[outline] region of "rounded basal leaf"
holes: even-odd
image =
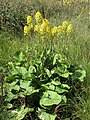
[[[20,90],[20,86],[18,85],[13,85],[12,87],[11,85],[11,90],[14,90],[19,91]]]
[[[26,95],[30,95],[34,93],[38,93],[39,91],[39,89],[36,89],[35,91],[34,87],[30,86],[32,87],[27,87],[26,90]]]
[[[29,109],[28,108],[24,108],[24,106],[22,106],[18,113],[17,118],[16,116],[16,120],[22,120],[29,111]]]
[[[16,118],[18,114],[17,109],[13,109],[15,110],[10,110],[10,112],[8,112],[9,117],[7,118],[9,119],[6,118],[5,120],[16,120]]]
[[[62,87],[60,86],[56,86],[56,87],[55,91],[59,93],[60,94],[61,93],[68,92],[68,90],[60,88]]]
[[[18,67],[17,65],[16,69],[18,72],[20,74],[24,76],[27,72],[26,68],[22,67]]]
[[[47,85],[42,84],[42,88],[47,90],[48,88],[49,90],[49,86]]]
[[[66,104],[67,100],[67,99],[65,95],[62,95],[62,99]]]
[[[26,95],[26,91],[22,91],[24,92],[20,92],[19,91],[18,96],[24,98]]]
[[[13,90],[19,91],[20,90],[20,86],[17,84],[16,83],[18,82],[14,82],[10,83],[6,83],[5,86],[8,91],[9,92]]]
[[[54,85],[50,83],[49,83],[45,85],[42,85],[43,88],[47,90],[51,90],[54,91],[55,89],[55,85]]]
[[[12,75],[20,75],[25,76],[27,73],[27,69],[24,67],[17,66],[13,68]]]
[[[18,51],[14,54],[14,57],[13,57],[16,61],[21,62],[25,60],[24,54],[22,52]]]
[[[71,75],[73,74],[67,70],[67,65],[62,64],[60,67],[55,68],[55,73],[59,75],[60,76],[65,77],[63,78],[68,78],[70,74]]]
[[[63,74],[61,74],[62,77],[67,78],[68,78],[70,74],[71,73],[67,72]]]
[[[46,112],[42,112],[41,115],[39,115],[40,120],[55,120],[56,116],[55,114],[53,115],[54,114],[50,114]]]
[[[74,73],[75,78],[80,79],[78,80],[83,81],[86,75],[86,71],[84,70],[76,70]]]
[[[19,56],[19,58],[20,62],[25,60],[25,57],[23,53],[21,52]]]
[[[36,68],[34,66],[30,66],[28,70],[29,73],[33,73],[36,72]]]
[[[20,87],[26,89],[29,87],[30,83],[30,81],[20,80]]]
[[[9,109],[13,107],[12,104],[8,103],[7,105],[7,109],[8,107]]]
[[[49,87],[49,90],[53,90],[54,92],[55,88],[55,87],[52,83]]]
[[[17,84],[19,80],[17,79],[15,80],[11,83],[10,82],[10,86],[16,85]]]
[[[60,85],[64,88],[70,89],[70,87],[66,84],[65,84]]]
[[[42,97],[40,101],[40,105],[43,106],[48,106],[55,105],[56,103],[56,105],[60,103],[61,101],[61,96],[55,92],[53,91],[47,91],[45,92],[44,92]]]
[[[55,78],[54,81],[53,79],[51,83],[54,85],[61,85],[60,80],[59,78]]]
[[[9,92],[9,94],[7,94],[6,101],[10,101],[18,97],[17,96],[17,95],[12,94],[14,93]]]

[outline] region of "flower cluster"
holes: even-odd
[[[45,35],[45,34],[50,32],[49,21],[46,19],[44,19],[40,27],[40,31],[41,35]]]
[[[32,28],[33,30],[32,18],[31,16],[27,16],[27,25],[24,26],[24,35],[28,35],[30,32]]]
[[[38,24],[42,23],[43,18],[40,12],[38,11],[35,16],[36,23]]]
[[[66,21],[65,21],[61,24],[63,25],[60,25],[56,27],[56,26],[51,29],[51,32],[52,36],[60,35],[58,36],[62,35],[61,36],[65,34],[65,35],[69,35],[73,30],[72,24],[70,24]]]
[[[24,26],[24,35],[28,35],[30,32],[32,28],[34,32],[40,34],[40,36],[45,36],[47,34],[50,36],[54,37],[58,35],[61,36],[64,34],[67,35],[71,34],[73,30],[72,24],[70,24],[66,21],[63,21],[62,25],[51,27],[51,24],[50,23],[46,18],[44,19],[39,11],[38,11],[35,16],[35,20],[36,22],[34,26],[32,23],[32,17],[31,16],[27,16],[27,25]]]

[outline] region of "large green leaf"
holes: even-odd
[[[44,84],[41,86],[45,88],[43,89],[49,90],[53,90],[54,92],[55,88],[55,84],[54,86],[52,83],[47,83],[45,86]]]
[[[70,86],[66,84],[62,84],[61,87],[65,88],[70,89]]]
[[[26,91],[21,91],[23,92],[19,92],[18,95],[20,97],[24,98],[26,95]]]
[[[60,80],[59,78],[55,78],[54,81],[53,79],[51,83],[54,85],[61,85]]]
[[[29,87],[30,83],[30,81],[20,80],[20,87],[26,89]]]
[[[68,78],[70,74],[67,70],[66,72],[61,74],[62,77],[67,78]]]
[[[66,104],[67,100],[67,99],[65,95],[62,95],[62,99]]]
[[[53,90],[54,92],[55,88],[55,87],[52,83],[49,87],[49,90]]]
[[[11,83],[7,85],[9,85],[9,90],[12,91],[10,90],[15,90],[19,91],[20,90],[20,86],[16,83],[20,80],[16,80]]]
[[[25,60],[25,57],[23,53],[21,52],[19,55],[19,60],[20,62]]]
[[[27,87],[26,89],[26,93],[27,95],[31,95],[31,94],[39,92],[39,89],[36,89],[35,91],[34,87],[30,86],[32,87]]]
[[[17,95],[14,95],[14,94],[10,92],[7,94],[6,101],[10,101],[9,102],[14,99],[17,98]]]
[[[60,103],[61,101],[61,96],[55,92],[53,91],[49,91],[49,90],[45,92],[44,92],[42,97],[40,101],[40,105],[43,106],[48,106],[55,105],[56,103],[56,105]]]
[[[55,92],[56,90],[59,94],[62,93],[67,92],[69,91],[60,87],[62,86],[56,86]]]
[[[14,106],[10,103],[8,103],[7,105],[7,109],[8,107],[9,109],[13,107]]]
[[[17,79],[15,80],[11,83],[10,84],[11,86],[16,85],[19,80]]]
[[[25,60],[24,54],[22,52],[18,51],[14,54],[14,59],[18,62],[20,63],[21,62]]]
[[[86,75],[86,71],[84,70],[76,70],[74,73],[75,78],[80,79],[78,80],[83,81]]]
[[[24,76],[27,72],[26,68],[24,67],[20,67],[16,66],[16,70],[19,71],[17,72]]]
[[[50,114],[46,112],[41,112],[41,115],[39,115],[40,120],[55,120],[56,116],[55,114]]]
[[[34,66],[30,66],[28,70],[29,73],[33,73],[36,72],[36,68]]]
[[[29,109],[28,108],[24,108],[24,107],[23,105],[19,111],[18,112],[18,116],[17,114],[16,120],[22,120],[29,111]]]
[[[19,91],[20,90],[20,86],[18,85],[14,85],[10,87],[12,91],[13,90]]]
[[[25,67],[23,67],[17,66],[13,68],[12,75],[20,75],[25,76],[27,73],[27,71]]]

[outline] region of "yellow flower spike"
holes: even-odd
[[[32,23],[28,25],[29,31],[33,28],[33,24]]]
[[[67,33],[71,33],[73,30],[72,24],[69,24],[68,28],[67,26]]]
[[[28,35],[29,31],[29,30],[28,26],[24,26],[24,36]]]
[[[32,23],[32,17],[31,16],[27,16],[27,23],[28,25]]]
[[[50,33],[50,27],[48,25],[46,29],[47,33]]]
[[[46,19],[44,19],[44,22],[48,25],[49,25],[49,21]]]
[[[63,31],[63,30],[62,26],[58,26],[57,33],[58,31],[58,35],[60,35]]]
[[[63,29],[67,29],[67,28],[69,24],[67,21],[64,21],[62,24]]]
[[[51,35],[54,36],[55,36],[58,30],[58,27],[53,27],[51,30]]]
[[[46,19],[44,19],[42,24],[41,25],[40,29],[40,33],[43,35],[47,33],[48,31],[49,33],[49,25],[48,27],[49,21]]]
[[[35,15],[35,19],[37,24],[42,23],[43,18],[40,12],[38,11]]]
[[[40,25],[35,25],[34,28],[34,32],[39,32],[40,30]]]
[[[46,32],[46,30],[44,25],[41,25],[40,30],[41,35],[44,35]]]

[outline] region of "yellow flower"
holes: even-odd
[[[49,26],[47,25],[49,25],[49,21],[46,19],[44,19],[43,22],[40,27],[40,33],[43,35],[49,32],[50,30]]]
[[[32,23],[28,25],[29,31],[33,28],[33,24]]]
[[[69,0],[63,0],[63,4],[68,4],[72,1]]]
[[[28,26],[24,26],[24,35],[28,35],[29,31],[29,30]]]
[[[42,20],[48,25],[49,25],[49,21],[46,19]]]
[[[46,28],[47,33],[50,33],[50,27],[48,25]]]
[[[70,33],[74,30],[73,29],[72,24],[68,24],[70,25],[67,27],[67,32]]]
[[[62,24],[62,26],[64,30],[67,29],[67,28],[69,24],[67,21],[64,21]]]
[[[58,27],[53,27],[51,30],[51,35],[54,36],[56,35],[58,31]]]
[[[27,16],[27,23],[28,25],[32,23],[32,17],[31,16]]]
[[[41,23],[40,32],[42,34],[43,34],[47,31],[46,30],[47,25],[44,20],[42,24]]]
[[[58,35],[60,35],[63,31],[62,26],[58,26],[57,33],[58,31]]]
[[[40,30],[40,25],[35,25],[34,28],[34,32],[39,32]]]
[[[35,16],[36,23],[39,24],[37,23],[42,23],[43,18],[40,12],[38,11]]]

